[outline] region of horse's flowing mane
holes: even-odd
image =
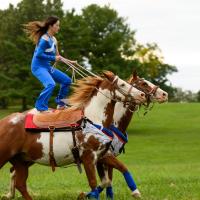
[[[75,110],[76,109],[82,109],[88,104],[91,99],[92,96],[97,93],[97,89],[95,88],[99,88],[99,85],[104,81],[108,81],[104,78],[110,79],[108,78],[115,76],[112,72],[108,71],[104,71],[102,75],[99,77],[95,77],[89,76],[81,79],[77,81],[75,85],[73,87],[73,93],[69,98],[69,102]]]
[[[102,83],[103,79],[101,78],[94,77],[90,76],[83,78],[77,81],[75,85],[73,87],[73,93],[69,98],[69,103],[76,109],[83,109],[88,103],[93,95],[97,92],[96,88]]]

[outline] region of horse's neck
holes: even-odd
[[[114,125],[121,131],[123,132],[121,133],[125,133],[128,126],[132,118],[134,112],[130,112],[132,111],[129,109],[133,109],[129,106],[124,107],[123,103],[118,102],[120,103],[116,103],[114,110],[113,121]]]
[[[93,96],[89,103],[85,108],[84,112],[86,117],[92,121],[97,124],[103,125],[104,127],[108,127],[112,123],[115,104],[111,99],[111,95],[109,90],[105,89],[99,89],[99,90],[95,96]]]

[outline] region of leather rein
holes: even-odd
[[[123,103],[124,105],[128,105],[133,103],[136,102],[137,98],[136,100],[131,94],[131,92],[134,86],[133,87],[130,83],[130,87],[128,91],[129,92],[127,92],[121,88],[119,87],[117,83],[118,83],[119,77],[117,76],[116,75],[112,82],[109,80],[107,81],[111,82],[111,86],[112,85],[114,89],[111,92],[110,90],[111,96],[111,97],[106,96],[106,95],[99,90],[99,88],[96,88],[98,91],[99,92],[102,94],[106,97],[112,100],[112,101],[119,102]],[[124,96],[125,96],[125,98],[123,101],[121,98],[116,95],[116,90]]]

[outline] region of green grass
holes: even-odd
[[[119,157],[128,167],[133,174],[135,179],[142,194],[144,200],[200,200],[200,104],[186,104],[168,103],[170,104],[157,105],[144,117],[141,111],[138,117],[137,113],[129,127],[129,142],[126,148],[126,154]],[[74,200],[81,191],[88,191],[89,189],[86,178],[84,174],[80,175],[75,167],[63,169],[57,169],[55,173],[51,172],[50,168],[36,165],[31,168],[28,183],[29,189],[35,200]],[[132,199],[130,192],[126,185],[122,176],[119,172],[115,171],[113,184],[116,200],[127,200]],[[0,195],[6,192],[9,180],[9,165],[6,165],[0,172]],[[0,112],[0,116],[6,115],[6,112]],[[17,199],[22,199],[19,193],[17,193]],[[105,199],[104,193],[101,199]]]
[[[21,107],[19,106],[13,106],[9,107],[9,108],[4,110],[0,109],[0,119],[7,116],[8,115],[15,112],[21,112]]]

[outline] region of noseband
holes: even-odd
[[[148,108],[151,102],[151,97],[154,96],[157,91],[159,87],[160,86],[154,85],[156,86],[152,87],[150,91],[144,91],[144,87],[143,89],[140,85],[139,87],[139,82],[145,80],[141,78],[140,78],[135,81],[132,80],[131,83],[131,85],[144,92],[146,96],[147,100],[147,105],[146,105]]]
[[[117,83],[118,83],[119,78],[120,77],[116,76],[115,77],[111,83],[113,86],[114,87],[113,94],[114,99],[116,99],[116,100],[124,103],[124,105],[133,101],[135,101],[134,97],[132,95],[131,97],[131,92],[133,88],[133,87],[130,83],[130,87],[128,91],[129,92],[124,91],[123,89],[119,87]],[[116,96],[116,90],[118,90],[124,97],[125,95],[125,99],[123,100],[119,97]]]

